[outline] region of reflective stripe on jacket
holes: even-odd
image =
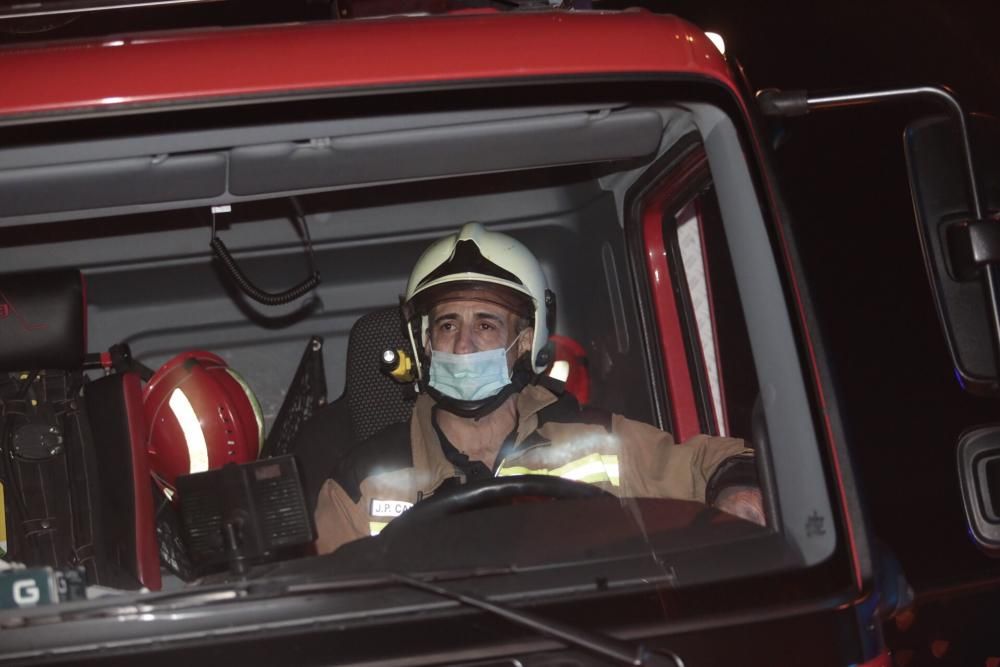
[[[494,466],[494,475],[545,474],[595,484],[621,497],[664,497],[705,502],[708,482],[722,462],[735,457],[746,458],[753,453],[740,439],[699,435],[676,447],[671,435],[654,427],[620,416],[579,406],[569,393],[560,395],[538,384],[524,388],[516,399],[519,419],[514,444]],[[327,553],[347,542],[378,532],[390,521],[424,497],[430,496],[445,481],[463,475],[446,457],[432,422],[433,399],[423,394],[417,400],[410,423],[392,426],[358,447],[345,459],[334,478],[327,481],[320,490],[315,517],[319,537],[316,543],[318,553]]]

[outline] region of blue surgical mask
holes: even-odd
[[[507,353],[520,337],[520,333],[508,348],[500,348],[465,354],[455,354],[435,350],[431,352],[429,385],[449,397],[460,400],[471,401],[483,400],[494,396],[512,381],[507,366]]]

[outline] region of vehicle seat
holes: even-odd
[[[0,285],[0,382],[13,391],[0,392],[0,447],[6,463],[0,470],[4,483],[6,518],[12,560],[23,559],[28,566],[85,567],[88,583],[124,588],[159,588],[161,583],[145,442],[146,429],[142,408],[141,381],[136,373],[113,373],[92,382],[84,382],[83,372],[86,356],[86,292],[83,277],[77,269],[1,275]]]
[[[303,472],[305,491],[310,503],[314,503],[323,482],[331,476],[339,462],[348,451],[392,424],[408,420],[412,412],[415,396],[413,386],[400,384],[383,373],[380,367],[382,353],[388,349],[408,349],[409,344],[398,307],[377,310],[363,316],[352,326],[348,340],[344,390],[340,397],[316,412],[302,427],[290,449],[299,459]]]

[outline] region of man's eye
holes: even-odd
[[[488,322],[480,322],[479,325],[480,329],[485,331],[488,330],[492,330],[496,328],[492,323]]]
[[[439,324],[439,330],[444,332],[448,332],[452,331],[456,328],[454,322],[444,322]]]

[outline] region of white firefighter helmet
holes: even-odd
[[[404,298],[404,313],[419,377],[423,379],[425,372],[420,361],[427,342],[428,311],[443,295],[460,290],[481,289],[490,293],[489,297],[532,321],[534,331],[529,361],[532,372],[541,374],[551,361],[549,339],[555,316],[555,295],[548,289],[546,279],[538,260],[526,246],[506,234],[489,231],[481,224],[473,222],[462,226],[458,233],[447,236],[433,243],[420,257],[411,273]],[[419,344],[413,331],[419,325]]]

